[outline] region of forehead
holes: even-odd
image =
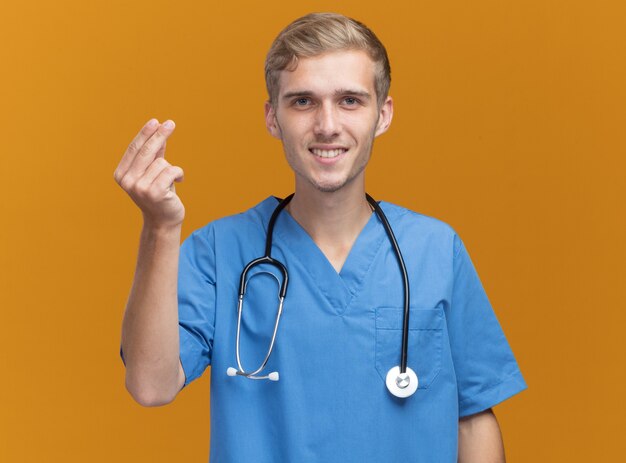
[[[365,51],[357,50],[342,50],[328,52],[312,57],[299,59],[295,69],[281,71],[279,82],[279,98],[286,93],[293,93],[304,92],[322,95],[328,93],[334,93],[342,89],[347,89],[375,94],[375,64]]]

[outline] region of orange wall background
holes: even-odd
[[[529,390],[497,407],[509,462],[546,462],[621,461],[624,453],[624,365],[625,203],[626,43],[624,2],[555,0],[332,1],[268,2],[61,0],[4,3],[0,15],[0,122],[3,192],[0,203],[1,299],[0,462],[60,462],[207,461],[209,442],[209,382],[206,374],[168,406],[149,410],[134,403],[124,388],[124,370],[118,355],[121,319],[134,268],[140,223],[140,213],[113,180],[113,172],[129,141],[149,117],[175,119],[178,128],[168,143],[168,159],[184,168],[187,178],[177,189],[188,209],[183,235],[213,219],[246,209],[271,194],[284,195],[292,190],[292,178],[278,142],[265,133],[263,60],[272,39],[285,24],[310,11],[333,10],[356,17],[372,27],[386,45],[391,57],[396,114],[390,131],[378,140],[367,178],[370,194],[446,220],[463,236],[529,385]]]

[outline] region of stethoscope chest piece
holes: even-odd
[[[414,394],[418,387],[418,379],[416,373],[411,368],[407,367],[405,373],[400,373],[400,366],[395,366],[389,370],[386,376],[386,385],[391,394],[400,398],[405,398]]]

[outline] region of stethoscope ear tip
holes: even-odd
[[[257,376],[249,374],[244,372],[240,374],[240,371],[233,367],[229,367],[226,372],[229,377],[233,377],[239,375],[246,377],[250,379],[268,379],[273,382],[279,381],[279,374],[277,371],[269,373],[267,376]]]

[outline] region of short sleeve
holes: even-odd
[[[178,288],[180,355],[181,364],[185,373],[185,386],[200,376],[211,362],[214,332],[216,291],[215,290],[215,267],[214,236],[213,229],[209,226],[192,233],[184,242],[181,247],[179,263]]]
[[[452,354],[458,387],[459,401],[459,416],[463,417],[485,410],[526,389],[526,385],[513,354],[493,310],[470,258],[460,238],[455,234],[453,270],[453,285],[451,301],[446,315]]]

